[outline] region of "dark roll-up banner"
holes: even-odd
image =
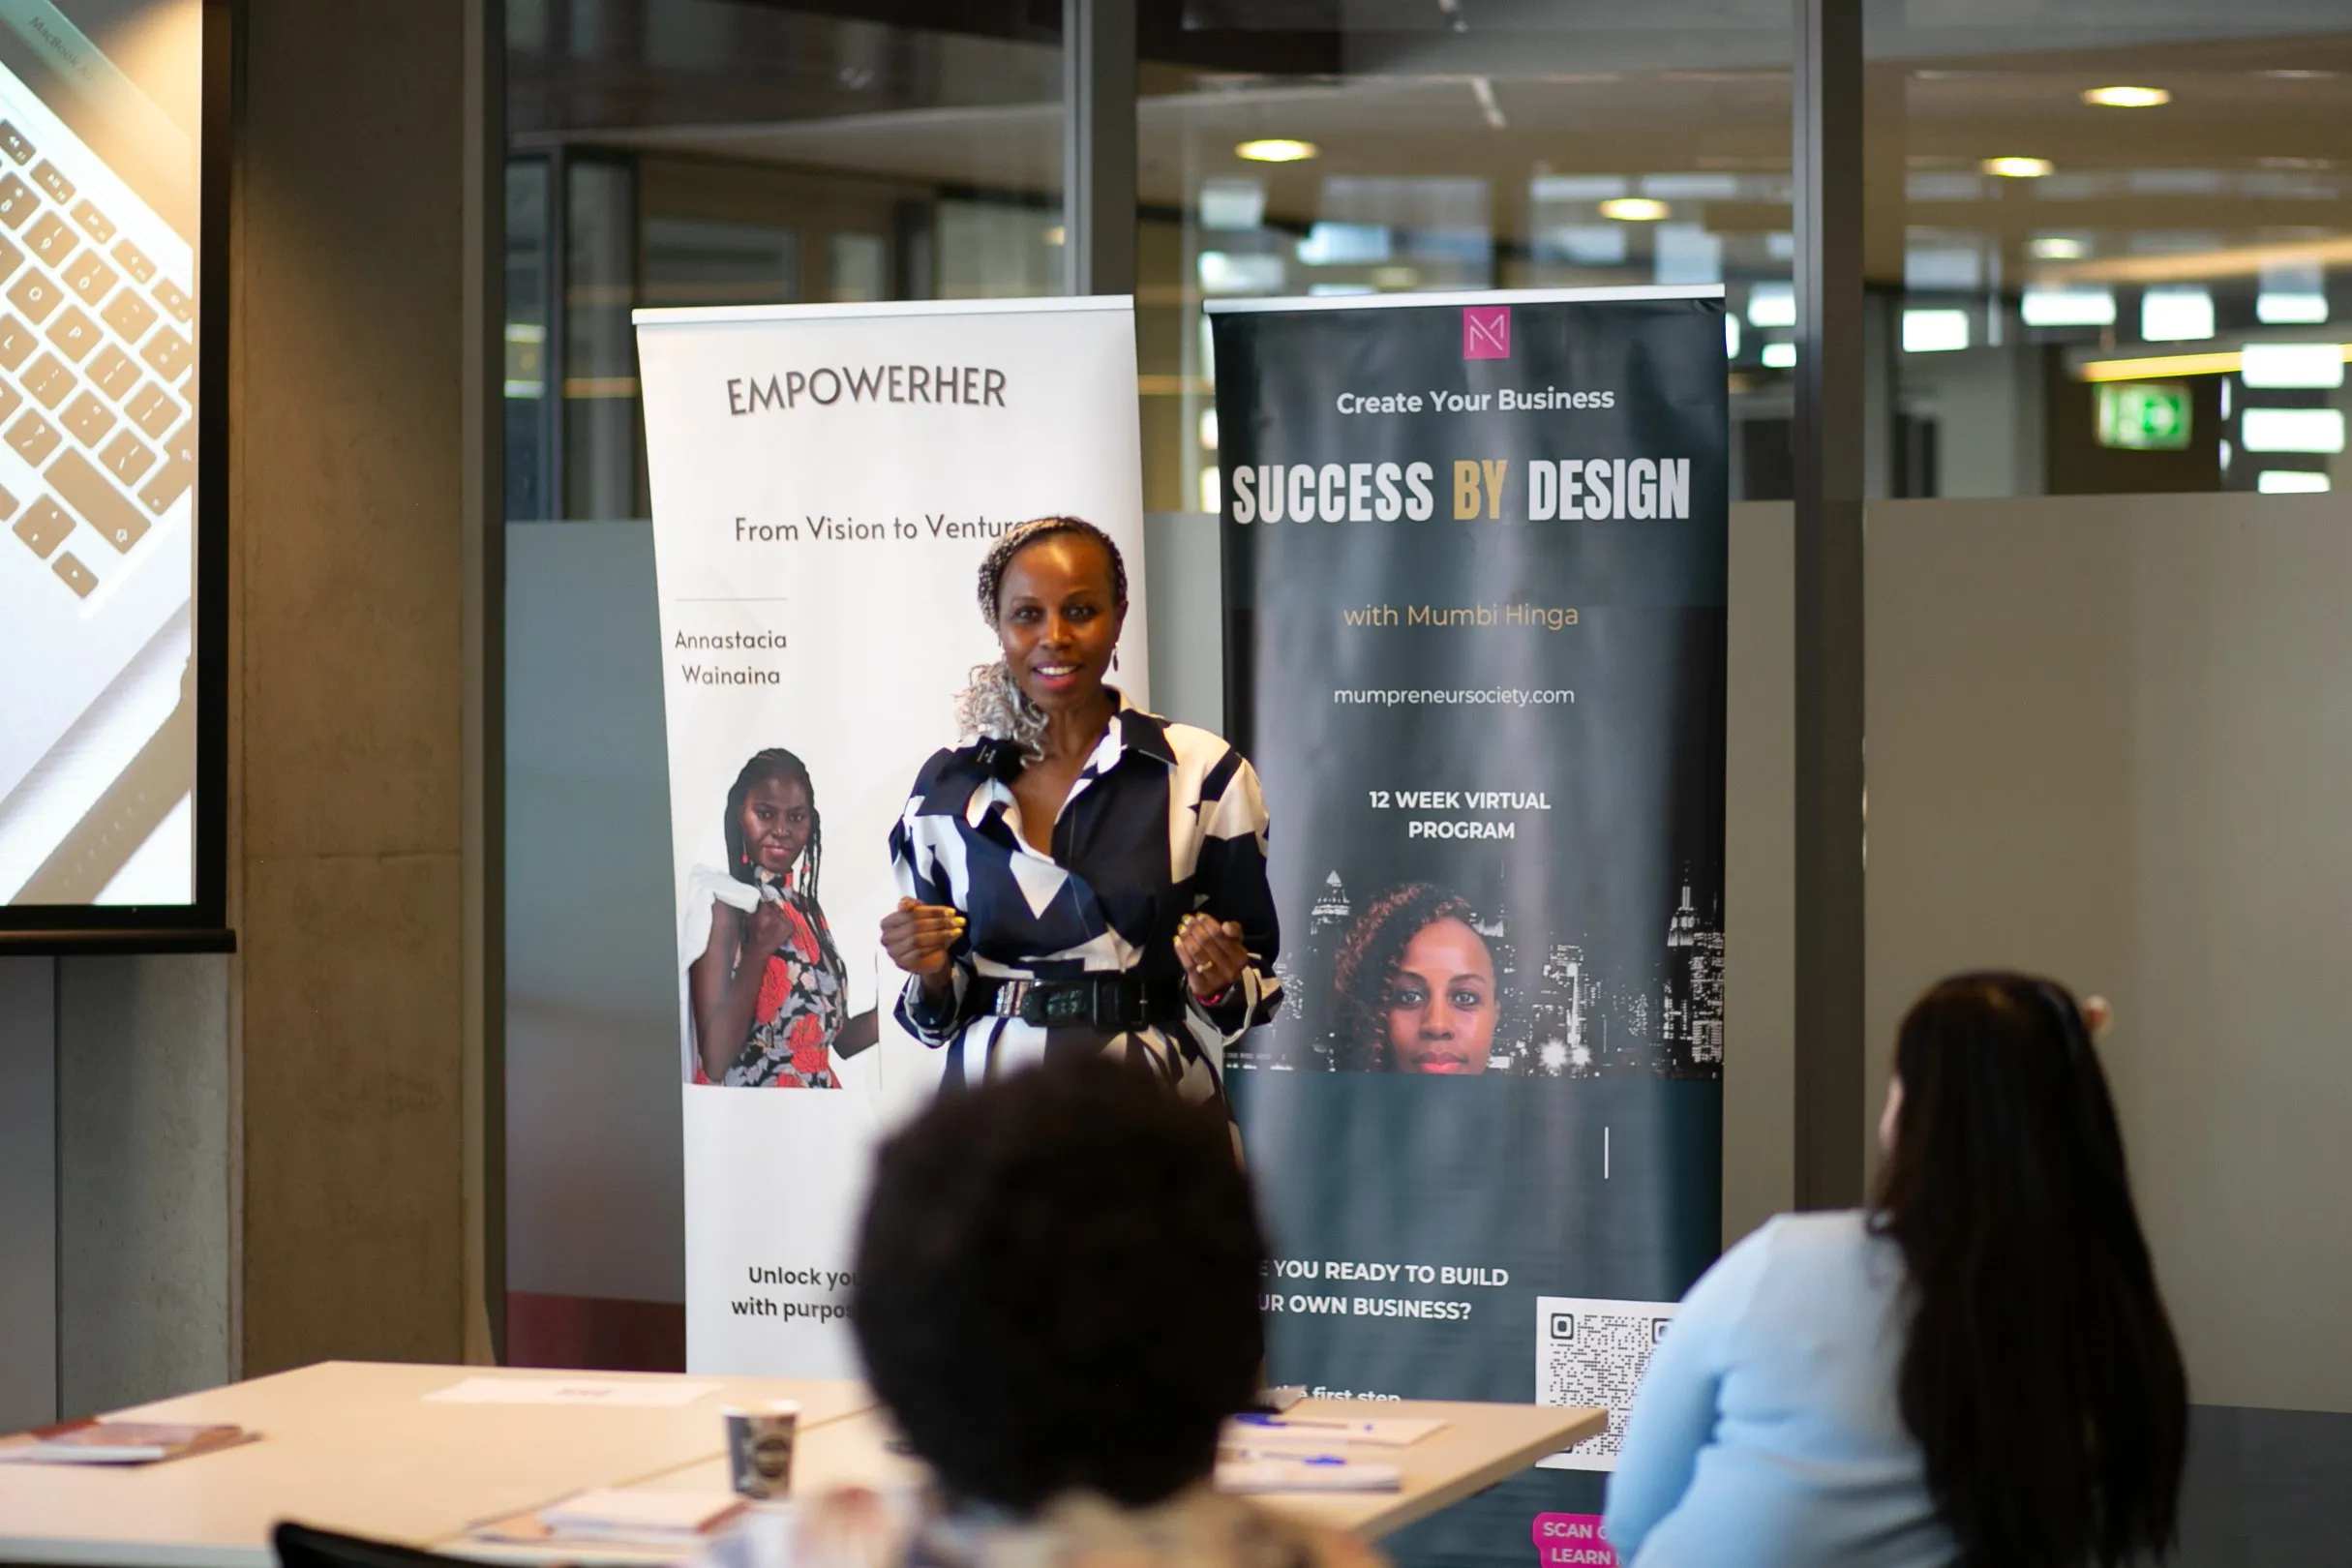
[[[1719,1251],[1728,442],[1722,291],[1642,288],[1212,304],[1222,484],[1228,731],[1258,765],[1270,805],[1289,1009],[1229,1060],[1231,1090],[1280,1255],[1265,1285],[1273,1377],[1319,1394],[1609,1405],[1609,1432],[1392,1540],[1405,1563],[1607,1562],[1593,1526],[1631,1393],[1675,1301]]]

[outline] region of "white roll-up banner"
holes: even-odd
[[[678,911],[689,1371],[818,1377],[856,1374],[847,1322],[853,1233],[874,1143],[937,1090],[942,1060],[898,1030],[890,1014],[901,978],[879,948],[879,922],[895,900],[887,835],[925,757],[955,740],[951,700],[998,646],[975,599],[979,562],[1010,526],[1042,514],[1078,515],[1108,530],[1126,555],[1131,593],[1118,682],[1138,703],[1149,702],[1132,307],[1126,297],[641,311],[636,314],[655,539]]]

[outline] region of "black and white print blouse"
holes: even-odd
[[[964,913],[968,929],[952,950],[952,991],[933,1003],[911,977],[895,1010],[901,1024],[924,1043],[948,1050],[943,1085],[969,1083],[1050,1058],[1088,1052],[1131,1058],[1139,1050],[1184,1099],[1202,1101],[1221,1096],[1223,1048],[1278,1010],[1282,995],[1274,971],[1280,932],[1266,871],[1267,814],[1255,771],[1236,750],[1216,735],[1147,713],[1120,699],[1120,710],[1079,773],[1055,821],[1048,857],[1023,839],[1012,791],[988,766],[1002,748],[980,743],[938,752],[923,766],[890,840],[900,893]],[[1183,995],[1183,1021],[1108,1032],[1089,1025],[1039,1025],[980,1011],[975,980],[1048,980],[1130,974],[1156,995]],[[1194,911],[1240,925],[1251,962],[1213,1009],[1191,997],[1173,943],[1180,920]]]

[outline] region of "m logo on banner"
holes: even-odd
[[[1463,308],[1462,313],[1462,357],[1466,360],[1510,358],[1510,306]]]

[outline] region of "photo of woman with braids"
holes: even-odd
[[[848,1015],[847,971],[818,899],[824,834],[807,768],[792,751],[769,747],[745,763],[727,797],[722,825],[728,856],[724,881],[700,869],[694,895],[709,918],[708,940],[687,969],[695,1043],[694,1081],[737,1087],[838,1088],[831,1053],[853,1054],[875,1037],[874,1014]]]
[[[1493,1043],[1499,1004],[1493,956],[1465,899],[1427,882],[1399,886],[1372,902],[1346,931],[1333,962],[1333,999],[1339,1022],[1338,1070],[1463,1075],[1486,1072]]]
[[[1224,1049],[1280,1008],[1277,915],[1266,873],[1267,810],[1252,767],[1220,736],[1144,711],[1107,681],[1129,607],[1127,572],[1116,543],[1101,529],[1076,517],[1045,517],[1008,530],[980,564],[977,599],[1002,656],[975,669],[957,707],[964,744],[936,752],[921,769],[890,841],[901,898],[881,923],[882,946],[907,978],[895,1012],[911,1036],[944,1054],[942,1087],[975,1084],[1040,1061],[1106,1054],[1151,1071],[1182,1099],[1221,1099]]]

